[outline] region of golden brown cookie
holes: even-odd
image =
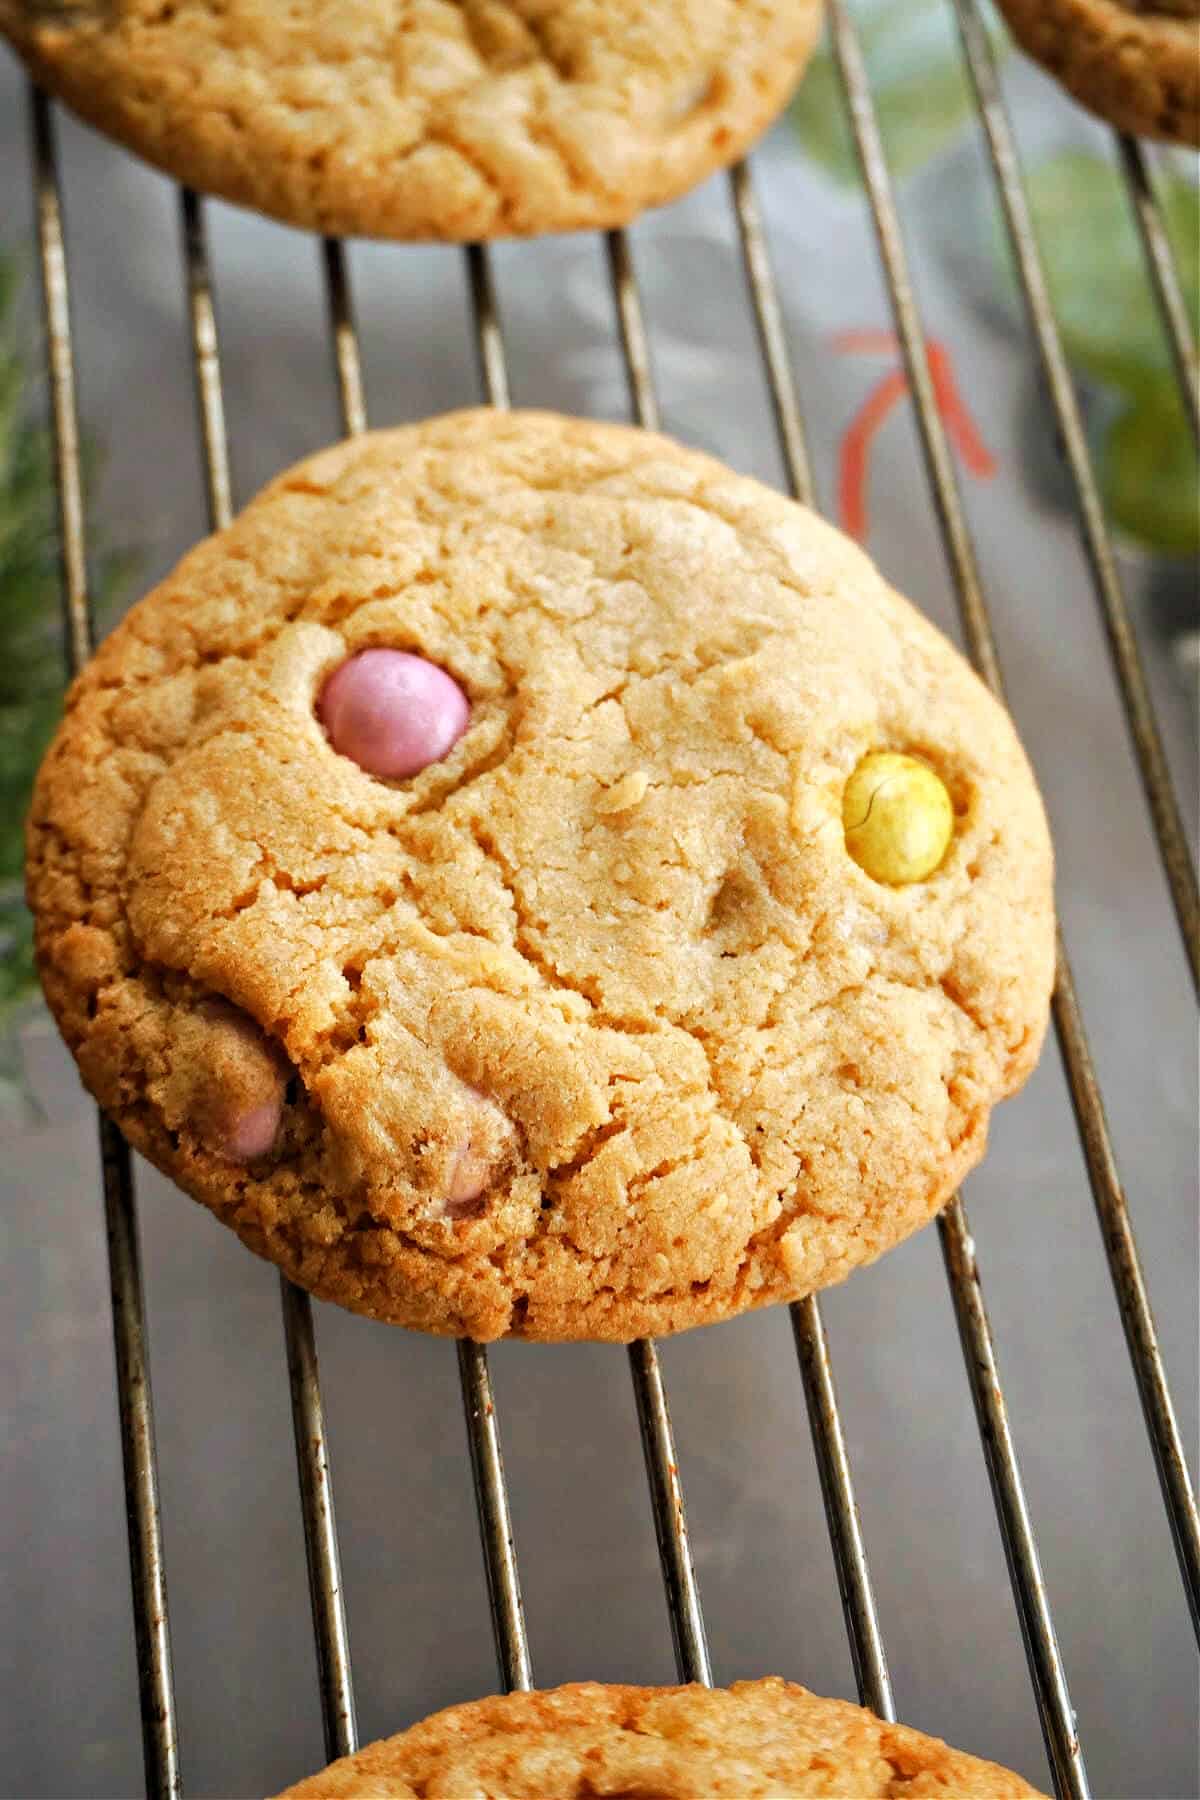
[[[589,1683],[481,1700],[444,1710],[398,1736],[376,1743],[286,1790],[277,1800],[458,1800],[468,1795],[507,1800],[752,1800],[758,1796],[802,1800],[817,1796],[857,1800],[1013,1800],[1038,1793],[1017,1775],[845,1702],[820,1698],[797,1685],[771,1677],[726,1688],[607,1686]]]
[[[1019,42],[1085,106],[1125,132],[1200,145],[1200,0],[1021,0],[997,0]]]
[[[25,58],[37,79],[85,118],[183,182],[319,232],[391,238],[463,240],[613,226],[681,194],[745,151],[780,110],[808,58],[820,27],[821,0],[394,0],[321,0],[298,7],[281,0],[198,0],[171,6],[145,0],[0,0],[0,28]]]
[[[302,1286],[366,1314],[445,1334],[624,1340],[710,1321],[835,1282],[927,1221],[983,1153],[990,1106],[1025,1080],[1043,1039],[1053,964],[1051,851],[1039,796],[1009,719],[955,652],[837,531],[789,500],[663,438],[626,427],[480,409],[345,442],[285,473],[128,615],[77,682],[35,788],[27,876],[45,991],[89,1086],[136,1146]],[[430,761],[414,773],[413,746],[427,729]]]

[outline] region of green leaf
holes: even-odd
[[[27,997],[35,983],[32,941],[32,921],[18,886],[0,892],[0,1028],[6,1024],[8,1014]]]
[[[1086,152],[1070,150],[1041,163],[1027,178],[1031,209],[1067,356],[1075,370],[1119,395],[1121,406],[1105,431],[1098,450],[1098,472],[1110,518],[1117,527],[1146,547],[1168,554],[1191,554],[1200,549],[1200,470],[1178,390],[1177,376],[1123,179],[1111,163]],[[1156,188],[1194,332],[1200,327],[1200,195],[1178,164],[1161,171]]]
[[[1083,151],[1070,151],[1039,164],[1027,181],[1036,230],[1069,359],[1082,371],[1137,398],[1143,397],[1147,378],[1170,373],[1168,351],[1154,298],[1149,288],[1145,260],[1122,179],[1107,161]],[[1158,185],[1164,218],[1175,246],[1185,301],[1193,319],[1200,310],[1200,209],[1195,186],[1173,170]]]
[[[974,110],[949,0],[872,0],[855,11],[891,172],[901,180],[935,158],[957,139]],[[793,105],[792,116],[802,143],[811,158],[842,184],[857,184],[859,174],[834,57],[827,37],[807,70]],[[996,54],[1004,55],[1008,42],[996,34]]]
[[[1103,440],[1098,461],[1098,471],[1107,510],[1114,525],[1145,545],[1174,555],[1200,554],[1200,463],[1176,388],[1170,382],[1151,385],[1142,398],[1126,407],[1114,420]]]
[[[807,156],[843,185],[853,185],[858,179],[858,166],[845,112],[840,83],[831,53],[824,44],[810,62],[791,109],[791,118]]]

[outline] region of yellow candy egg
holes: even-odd
[[[938,867],[946,854],[954,829],[953,806],[945,784],[928,764],[911,755],[875,750],[862,758],[846,783],[842,809],[846,846],[852,858],[874,881],[897,886],[925,879]]]

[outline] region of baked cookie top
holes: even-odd
[[[1200,146],[1200,0],[997,0],[1020,44],[1055,75],[1079,102],[1123,131]]]
[[[547,1691],[488,1698],[442,1711],[398,1736],[376,1743],[286,1790],[277,1800],[455,1800],[485,1793],[492,1800],[631,1800],[753,1800],[754,1796],[841,1797],[848,1800],[919,1800],[921,1796],[954,1796],[956,1800],[1011,1800],[1037,1794],[1019,1776],[901,1725],[887,1724],[858,1706],[821,1698],[774,1676],[715,1690],[698,1686],[654,1688],[578,1684]]]
[[[1008,717],[954,651],[840,534],[797,504],[661,437],[626,427],[480,409],[348,441],[288,471],[125,617],[76,683],[35,789],[27,874],[45,990],[89,1086],[139,1148],[304,1287],[372,1315],[447,1334],[622,1339],[694,1325],[835,1282],[926,1221],[983,1152],[989,1108],[1033,1067],[1044,1031],[1053,962],[1051,849],[1037,791]],[[413,772],[413,739],[429,728],[426,765]]]
[[[169,6],[146,0],[0,0],[0,25],[43,84],[91,122],[183,182],[301,226],[325,232],[403,239],[472,239],[613,226],[682,193],[744,152],[779,111],[809,56],[820,27],[821,0],[353,0],[313,0],[299,8],[282,0],[197,0]]]

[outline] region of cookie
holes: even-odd
[[[997,0],[1021,46],[1053,73],[1079,102],[1122,131],[1200,146],[1200,0],[1030,0]]]
[[[989,1112],[1033,1067],[1045,1028],[1053,965],[1051,852],[1040,799],[1009,719],[955,652],[836,530],[790,500],[666,439],[627,427],[481,409],[353,439],[288,471],[127,615],[76,683],[37,783],[28,836],[28,882],[44,988],[88,1085],[136,1147],[303,1287],[366,1314],[439,1333],[623,1340],[715,1320],[837,1281],[927,1221],[983,1152]]]
[[[283,0],[232,0],[165,7],[147,0],[0,0],[0,25],[41,83],[92,123],[183,182],[294,224],[323,232],[400,239],[468,240],[622,225],[646,208],[675,198],[742,154],[778,113],[807,61],[820,28],[822,0],[412,0],[292,5]]]
[[[756,1796],[841,1796],[848,1800],[919,1800],[919,1796],[953,1796],[958,1800],[1010,1800],[1037,1794],[1019,1776],[901,1725],[887,1724],[859,1706],[820,1697],[773,1676],[714,1690],[698,1686],[646,1688],[581,1683],[547,1691],[488,1698],[446,1709],[399,1735],[372,1745],[286,1790],[277,1800],[461,1800],[462,1796],[488,1795],[490,1800],[690,1800],[752,1800]]]

